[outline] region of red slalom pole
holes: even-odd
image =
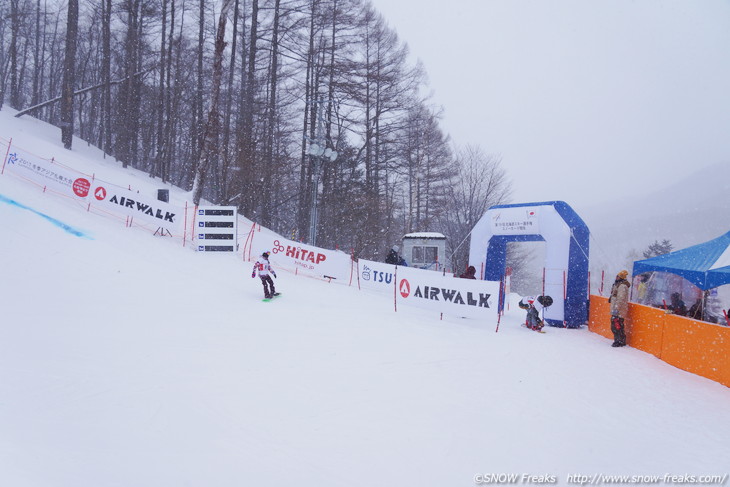
[[[0,175],[5,173],[4,172],[9,153],[12,143],[12,136],[9,140],[9,141],[5,157],[3,163],[2,168],[0,171]]]
[[[398,267],[396,264],[394,272],[394,309],[396,313],[397,311],[397,286],[398,288],[397,281],[397,271]]]
[[[501,317],[503,313],[503,300],[505,299],[504,292],[504,284],[505,276],[502,276],[502,278],[500,281],[499,297],[498,310],[498,320],[496,328],[494,333],[498,333],[499,327],[501,321]]]

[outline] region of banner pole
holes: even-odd
[[[5,157],[3,163],[2,170],[0,170],[0,175],[4,174],[4,170],[7,160],[11,146],[12,142],[12,138],[10,138],[9,141]]]
[[[566,274],[566,270],[563,270],[563,286],[564,298],[563,296],[564,304],[567,299],[567,282],[566,284],[567,279]],[[563,311],[564,317],[564,328],[567,328],[567,320],[565,320],[565,311]]]
[[[186,200],[185,204],[185,208],[183,232],[183,246],[184,248],[186,244],[187,226],[187,219],[188,207],[188,203]]]
[[[350,280],[348,286],[350,286],[352,285],[353,273],[353,269],[355,265],[354,253],[354,249],[352,247],[351,249],[351,269]],[[359,267],[358,269],[358,276],[359,274]]]
[[[493,331],[495,332],[493,333],[499,333],[499,324],[501,320],[502,322],[502,314],[500,308],[501,307],[503,308],[503,304],[502,306],[499,305],[504,297],[504,292],[502,287],[503,283],[504,276],[501,277],[503,278],[499,280],[499,299],[498,297],[499,302],[497,302],[497,329]]]
[[[397,311],[397,286],[398,288],[397,281],[397,271],[398,267],[396,264],[394,274],[394,309],[396,313]]]
[[[357,278],[358,290],[361,290],[360,280],[359,263],[359,259],[356,264],[357,266]]]

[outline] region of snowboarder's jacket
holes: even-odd
[[[612,286],[611,293],[609,300],[612,316],[617,316],[621,318],[626,318],[628,310],[628,300],[630,283],[626,280],[626,276],[620,272]]]
[[[267,276],[271,273],[276,278],[276,273],[272,268],[268,259],[262,256],[254,263],[252,277],[256,275],[257,270],[260,277]]]
[[[522,309],[528,309],[531,307],[535,308],[538,312],[542,312],[545,307],[539,299],[537,299],[541,296],[527,296],[523,297],[519,303],[519,307]],[[552,299],[550,299],[550,303],[552,303]]]

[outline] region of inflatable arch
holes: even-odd
[[[469,261],[471,265],[483,270],[483,280],[499,281],[505,271],[507,242],[546,241],[545,276],[544,289],[554,300],[554,304],[545,310],[545,322],[552,326],[577,328],[586,323],[588,316],[588,277],[589,231],[585,223],[567,203],[559,201],[492,206],[472,229]]]

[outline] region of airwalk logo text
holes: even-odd
[[[452,289],[426,286],[417,286],[413,293],[413,297],[435,301],[440,301],[463,305],[485,308],[489,308],[489,299],[492,294],[467,292],[463,295],[460,291]],[[408,297],[409,293],[403,293],[403,283],[405,280],[401,282],[401,294],[404,298]]]
[[[109,201],[111,203],[135,210],[149,216],[162,220],[174,223],[175,213],[164,211],[158,208],[156,209],[144,203],[123,197],[118,198],[115,194]]]

